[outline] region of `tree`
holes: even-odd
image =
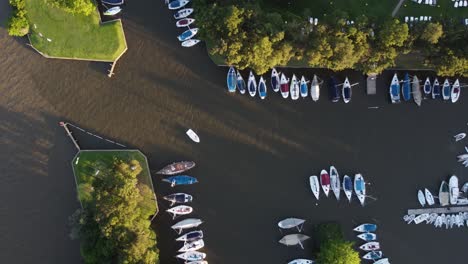
[[[318,254],[317,262],[323,264],[360,264],[360,257],[358,252],[353,249],[353,242],[348,242],[341,239],[330,239],[322,244],[320,248],[320,252]]]
[[[11,16],[8,23],[8,34],[11,36],[25,36],[29,31],[29,25],[28,21],[22,11],[17,11],[15,15]]]
[[[384,22],[378,34],[378,38],[377,39],[380,46],[387,47],[399,47],[403,46],[409,34],[409,29],[407,23],[402,23],[396,19],[392,19]]]
[[[91,0],[46,0],[49,2],[48,3],[65,11],[74,14],[79,14],[90,15],[95,9],[96,8],[94,2]]]
[[[437,44],[439,40],[439,39],[443,34],[443,28],[441,24],[436,22],[437,23],[428,23],[423,30],[420,36],[420,39],[427,42],[431,44]]]

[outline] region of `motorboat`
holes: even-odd
[[[351,178],[347,175],[345,175],[343,179],[343,189],[346,196],[349,201],[350,202],[351,202],[353,189],[353,182]]]
[[[278,92],[280,89],[280,80],[279,73],[275,70],[277,69],[273,68],[271,74],[271,85],[274,92]]]
[[[188,242],[185,242],[183,246],[177,251],[181,252],[184,252],[195,251],[200,249],[204,247],[204,241],[203,239],[199,239],[197,240],[192,241]]]
[[[418,190],[418,195],[417,193],[419,202],[423,208],[426,204],[426,201],[424,193],[422,190]]]
[[[177,175],[179,176],[174,176],[167,178],[162,179],[162,181],[170,183],[172,188],[173,187],[179,185],[189,185],[197,183],[199,181],[195,178],[190,176],[184,175]]]
[[[262,100],[266,98],[267,92],[267,90],[265,82],[262,76],[261,75],[260,80],[258,86],[258,91],[259,95]]]
[[[358,226],[353,229],[354,231],[363,233],[366,232],[375,232],[377,229],[377,225],[369,223],[365,223]]]
[[[372,251],[367,253],[361,258],[369,260],[373,260],[375,261],[381,258],[382,258],[383,254],[382,251]]]
[[[300,91],[299,87],[299,83],[294,73],[293,76],[291,80],[290,88],[291,98],[293,100],[297,100],[299,97]]]
[[[340,197],[341,187],[339,175],[335,167],[331,165],[330,170],[330,183],[331,189],[333,192],[337,200],[339,201]]]
[[[200,42],[202,41],[198,39],[188,39],[190,40],[186,40],[181,43],[181,46],[184,47],[192,47],[199,43]]]
[[[195,162],[191,161],[180,161],[182,162],[177,162],[170,164],[166,166],[160,170],[156,172],[157,174],[168,175],[180,174],[181,173],[191,169],[195,167]]]
[[[415,217],[414,219],[414,223],[416,224],[420,224],[422,222],[427,220],[430,216],[430,214],[426,213],[422,214],[421,214]]]
[[[176,216],[181,215],[185,215],[189,214],[193,212],[193,208],[189,206],[185,205],[180,205],[173,207],[166,210],[169,213],[173,215],[173,219],[175,219]]]
[[[354,178],[354,190],[356,195],[362,206],[364,206],[365,202],[366,194],[366,188],[364,179],[362,175],[360,174],[356,174]]]
[[[440,98],[441,96],[441,89],[437,78],[435,78],[432,89],[432,98],[435,99]]]
[[[188,129],[186,132],[187,136],[193,141],[197,143],[200,143],[200,139],[198,135],[191,129]]]
[[[435,201],[434,203],[434,198],[431,192],[426,188],[425,189],[425,196],[427,204],[430,206],[434,205]]]
[[[431,78],[427,77],[424,84],[423,89],[425,96],[426,97],[427,97],[431,94],[432,90],[432,86],[430,80],[430,79]]]
[[[200,219],[194,218],[190,218],[183,220],[171,226],[171,228],[179,233],[179,234],[185,229],[195,228],[201,225],[204,222]]]
[[[254,74],[250,70],[248,81],[248,91],[251,97],[254,97],[256,95],[257,91],[257,85],[256,80]]]
[[[343,99],[345,103],[349,103],[351,101],[352,93],[351,86],[349,81],[347,77],[346,77],[344,82],[343,85],[342,93]]]
[[[237,81],[236,86],[237,88],[241,94],[245,94],[246,90],[246,85],[244,80],[242,76],[238,70],[237,72],[236,79]]]
[[[443,100],[449,100],[451,97],[451,87],[448,79],[445,79],[444,84],[443,82],[442,93]]]
[[[450,203],[450,191],[449,186],[446,181],[442,181],[442,182],[439,189],[439,202],[441,206],[448,206]]]
[[[195,36],[198,32],[199,29],[197,28],[192,28],[185,31],[177,37],[179,41],[185,41],[190,39]]]
[[[368,251],[375,251],[380,249],[380,243],[378,242],[372,241],[374,242],[368,242],[364,244],[359,247],[361,250]]]
[[[457,200],[459,196],[459,185],[457,176],[453,175],[452,175],[449,180],[450,199],[450,204],[455,205],[457,204]]]
[[[171,2],[170,2],[168,6],[169,9],[172,10],[180,9],[181,8],[188,4],[191,1],[187,0],[175,0]]]
[[[411,91],[410,78],[408,73],[405,73],[402,86],[402,94],[403,98],[405,101],[409,101],[411,98]]]
[[[168,201],[172,203],[171,204],[170,206],[172,206],[177,203],[187,203],[192,202],[193,198],[193,196],[185,193],[174,193],[163,197],[163,199]]]
[[[322,170],[321,172],[320,179],[320,183],[323,191],[326,196],[327,198],[330,190],[330,177],[326,170]]]
[[[108,16],[112,16],[116,15],[122,11],[122,9],[118,6],[114,6],[116,7],[112,7],[103,12],[103,15]]]
[[[400,98],[400,82],[399,82],[397,74],[395,73],[392,79],[390,86],[390,94],[391,102],[394,103],[400,103],[401,99]]]
[[[279,240],[279,243],[283,244],[287,246],[294,246],[298,245],[303,249],[304,249],[303,244],[303,242],[309,239],[310,239],[310,237],[306,235],[302,234],[290,234],[285,236]]]
[[[288,98],[290,92],[289,81],[284,74],[284,73],[281,74],[280,85],[280,89],[282,97],[286,99],[287,98]]]
[[[300,231],[301,231],[300,225],[301,226],[303,225],[305,221],[304,219],[296,218],[287,218],[283,220],[282,219],[279,223],[278,221],[278,227],[282,229],[286,229],[297,228],[299,232]]]
[[[419,106],[421,106],[422,100],[422,95],[419,80],[417,76],[415,74],[413,77],[412,87],[412,91],[414,102]]]
[[[304,76],[302,76],[300,82],[300,94],[302,98],[304,98],[308,96],[308,87],[307,82]]]
[[[194,20],[196,19],[190,18],[184,18],[182,19],[181,19],[177,21],[176,22],[176,26],[179,27],[187,27],[196,21]]]
[[[306,259],[295,259],[287,263],[290,264],[312,264],[316,263],[312,260]]]
[[[200,261],[205,259],[206,258],[206,254],[198,251],[189,251],[178,255],[175,257],[188,261]]]
[[[320,88],[317,76],[314,74],[311,84],[311,91],[310,89],[311,96],[313,101],[318,101],[320,96]]]
[[[338,102],[340,99],[340,93],[338,85],[336,78],[332,76],[330,79],[329,83],[330,91],[331,101],[334,102]]]
[[[237,79],[235,67],[231,66],[228,71],[227,76],[227,83],[228,91],[231,92],[235,92],[236,90]]]
[[[199,230],[195,230],[187,233],[177,238],[176,237],[176,241],[180,241],[187,242],[198,240],[203,238],[203,231]]]
[[[365,241],[373,241],[377,239],[377,235],[373,233],[369,233],[365,232],[367,233],[362,233],[356,236],[359,238]]]
[[[314,175],[309,177],[310,185],[312,191],[316,199],[319,200],[320,188],[320,186],[319,182],[318,177]]]
[[[183,9],[182,9],[175,13],[174,16],[175,19],[180,19],[185,18],[191,15],[194,11],[194,9],[192,8],[185,8]]]
[[[451,102],[453,103],[457,102],[460,96],[460,91],[461,93],[459,81],[457,78],[452,86],[451,93]]]
[[[457,142],[464,139],[466,137],[466,133],[460,133],[454,136],[456,142]]]

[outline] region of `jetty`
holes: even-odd
[[[408,209],[408,215],[418,215],[426,213],[431,214],[431,213],[444,214],[451,214],[463,212],[468,212],[468,206],[457,206],[455,207],[450,207],[430,208],[412,209]]]

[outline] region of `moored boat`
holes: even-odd
[[[302,76],[300,82],[300,94],[302,98],[304,98],[308,96],[308,87],[307,82],[304,76]]]
[[[341,199],[340,198],[341,187],[339,175],[335,167],[331,165],[330,170],[330,185],[333,192],[337,200]]]
[[[174,193],[163,197],[163,199],[168,201],[171,202],[171,206],[177,203],[185,203],[192,202],[193,198],[193,196],[185,193]]]
[[[410,78],[408,73],[405,73],[402,86],[402,94],[403,98],[405,101],[409,101],[411,98],[411,91]]]
[[[122,11],[122,10],[119,6],[115,6],[115,7],[110,8],[103,12],[103,15],[108,16],[112,16],[116,15]]]
[[[296,218],[287,218],[285,219],[284,219],[279,222],[278,223],[278,227],[282,229],[289,229],[301,226],[305,221],[304,219]],[[300,228],[297,229],[300,231]]]
[[[311,92],[310,90],[311,96],[313,101],[318,101],[320,96],[320,88],[317,76],[314,74],[311,85]]]
[[[352,92],[350,83],[347,77],[346,77],[344,82],[343,85],[342,93],[343,99],[345,103],[349,103],[351,100]]]
[[[277,69],[273,68],[271,74],[271,85],[274,92],[278,92],[280,89],[280,80],[279,73],[275,70]]]
[[[427,97],[431,94],[432,90],[432,86],[430,80],[430,79],[431,78],[427,77],[424,84],[423,89],[425,96]]]
[[[310,238],[309,236],[302,234],[290,234],[283,237],[283,238],[279,240],[279,243],[283,244],[287,246],[292,246],[299,245],[302,249],[304,248],[302,243]]]
[[[196,21],[194,20],[196,19],[190,18],[184,18],[182,19],[181,19],[177,21],[176,22],[176,26],[179,27],[187,27]]]
[[[199,43],[200,42],[202,41],[198,39],[188,39],[190,40],[186,40],[181,43],[181,46],[184,47],[192,47]]]
[[[284,73],[281,74],[280,85],[280,89],[282,97],[286,99],[287,98],[288,98],[290,90],[289,85],[289,81],[284,74]]]
[[[330,98],[332,102],[338,102],[340,99],[340,93],[337,81],[335,77],[333,76],[332,75],[329,82],[330,94]]]
[[[389,260],[388,258],[384,258],[382,259],[381,259],[373,263],[374,264],[390,264]]]
[[[185,262],[185,264],[208,264],[208,262],[204,260],[197,260],[199,261],[195,261]]]
[[[323,191],[326,196],[327,198],[330,190],[330,177],[326,170],[322,170],[321,172],[320,179],[320,183]]]
[[[442,87],[442,96],[443,100],[449,100],[451,96],[451,87],[448,79],[445,79],[445,80]]]
[[[427,213],[423,213],[425,214],[421,214],[414,218],[414,222],[415,224],[419,224],[424,221],[426,221],[429,217],[430,215]]]
[[[315,176],[310,176],[309,180],[311,189],[316,199],[319,200],[320,188],[320,186],[319,182],[318,177],[314,175]]]
[[[446,181],[442,181],[442,182],[439,189],[439,202],[441,206],[446,206],[450,204],[450,191],[449,186]]]
[[[187,0],[175,0],[171,2],[170,2],[168,6],[169,9],[171,10],[175,10],[183,7],[189,3],[191,1]]]
[[[185,215],[189,214],[193,212],[193,208],[189,206],[185,205],[180,205],[173,207],[166,210],[166,211],[174,216],[172,217],[174,218],[179,215]]]
[[[200,261],[206,258],[206,254],[198,251],[189,251],[178,255],[175,257],[188,261]]]
[[[258,90],[259,96],[261,99],[265,99],[267,94],[267,90],[265,82],[262,76],[261,75],[260,80],[258,86]]]
[[[452,175],[449,180],[450,199],[450,204],[455,205],[457,204],[457,202],[459,195],[459,188],[458,177],[454,175]]]
[[[236,80],[237,78],[236,86],[237,88],[241,94],[245,94],[246,90],[246,85],[244,80],[242,76],[239,71],[237,71]]]
[[[174,16],[175,19],[181,19],[187,17],[193,13],[194,9],[192,8],[186,8],[182,9],[175,13]]]
[[[199,230],[195,230],[187,233],[177,238],[176,237],[176,241],[180,241],[187,242],[198,240],[203,238],[203,231]]]
[[[188,129],[186,132],[187,136],[193,141],[197,143],[201,142],[200,141],[200,138],[199,137],[192,129]]]
[[[366,188],[364,179],[362,175],[360,174],[356,174],[354,178],[354,190],[356,195],[362,206],[364,206],[365,202],[366,194]]]
[[[312,264],[316,263],[312,260],[306,259],[295,259],[287,263],[290,264]]]
[[[162,179],[162,181],[167,182],[171,184],[171,187],[173,187],[177,185],[188,185],[193,184],[198,182],[199,181],[195,178],[190,176],[184,175],[177,175],[179,176],[174,176],[167,178]]]
[[[377,225],[369,223],[365,223],[358,226],[353,229],[354,231],[363,233],[364,232],[375,232],[377,229]]]
[[[231,66],[228,71],[227,76],[227,83],[228,91],[231,92],[235,92],[236,90],[237,79],[235,67]]]
[[[451,102],[453,103],[457,102],[460,96],[460,91],[461,93],[459,81],[457,78],[452,86],[451,93]]]
[[[434,203],[434,198],[431,192],[426,188],[425,189],[425,195],[426,201],[429,206],[434,205],[435,201]]]
[[[432,89],[432,98],[435,99],[440,98],[441,96],[441,90],[438,79],[436,78],[435,78]]]
[[[113,5],[120,5],[124,4],[124,0],[102,0],[103,5],[104,4]]]
[[[380,243],[378,242],[369,242],[364,244],[359,247],[361,250],[368,251],[375,251],[380,249]]]
[[[183,220],[171,226],[172,229],[176,231],[178,231],[179,235],[184,229],[194,228],[199,226],[204,222],[200,219],[194,218],[189,218],[184,220]]]
[[[254,74],[250,70],[248,81],[248,91],[251,97],[254,97],[256,95],[257,91],[257,85],[256,80]]]
[[[190,39],[195,36],[198,32],[199,29],[197,28],[193,28],[185,31],[177,37],[179,41],[185,41]]]
[[[418,195],[417,193],[419,202],[423,208],[426,204],[426,201],[425,196],[422,190],[418,190]]]
[[[203,239],[200,239],[192,241],[188,242],[185,242],[183,247],[182,247],[177,251],[181,252],[184,252],[195,251],[200,249],[204,247],[204,241]]]
[[[373,233],[369,233],[365,232],[367,233],[362,233],[356,236],[359,238],[365,241],[373,241],[377,239],[377,235]]]
[[[400,85],[397,74],[395,73],[392,79],[390,86],[390,94],[391,102],[394,103],[400,103]]]
[[[352,198],[353,185],[352,178],[347,175],[345,175],[343,179],[343,189],[346,196],[349,201],[350,203]]]
[[[422,101],[422,95],[419,80],[417,76],[415,74],[413,77],[412,87],[412,91],[414,102],[419,106],[421,105]]]
[[[291,80],[290,91],[291,95],[291,99],[293,100],[297,100],[299,97],[300,91],[299,87],[299,83],[294,73],[293,76]]]
[[[382,251],[372,251],[367,253],[361,258],[369,260],[375,260],[373,261],[380,259],[383,255]]]
[[[160,170],[156,172],[157,174],[168,175],[172,175],[181,173],[191,169],[195,167],[195,162],[191,161],[180,161],[182,162],[177,162],[170,164],[166,166]]]

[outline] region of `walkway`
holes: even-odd
[[[408,211],[408,215],[414,214],[415,215],[419,215],[425,213],[436,213],[440,214],[444,213],[445,214],[449,214],[463,212],[468,212],[468,206],[460,206],[456,207],[451,207],[435,208],[431,208],[413,209],[409,209]]]
[[[396,7],[395,8],[392,13],[392,17],[395,17],[396,14],[399,10],[401,6],[405,0],[400,0]]]

